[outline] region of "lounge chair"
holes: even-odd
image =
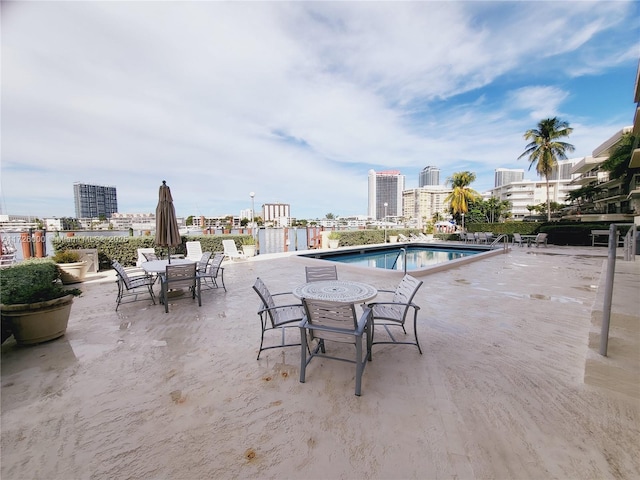
[[[411,240],[408,237],[403,234],[398,234],[398,238],[400,241],[401,242],[408,242]]]
[[[548,234],[546,233],[538,233],[535,239],[534,238],[534,242],[537,248],[540,244],[544,244],[545,247],[547,247],[547,240]]]
[[[191,294],[192,299],[198,298],[198,305],[201,306],[200,281],[196,272],[196,262],[191,264],[171,265],[166,266],[165,274],[161,276],[161,301],[165,307],[165,313],[168,313],[169,295],[169,290],[174,289],[187,289]]]
[[[198,262],[201,258],[203,254],[201,245],[200,241],[186,241],[186,247],[187,253],[185,258]]]
[[[218,281],[218,277],[223,288],[226,292],[226,287],[224,283],[224,267],[220,267],[224,257],[224,253],[218,252],[213,255],[213,258],[208,263],[204,271],[199,271],[198,275],[201,281],[201,288],[208,289],[219,288]]]
[[[335,265],[331,265],[328,266],[305,267],[306,281],[307,283],[311,282],[329,280],[338,280],[337,270]]]
[[[154,305],[155,305],[155,296],[153,290],[153,285],[156,279],[152,276],[147,274],[141,275],[130,275],[118,261],[113,261],[112,265],[117,275],[118,293],[116,303],[116,311],[117,311],[124,297],[131,296],[135,297],[133,301],[138,301],[137,296],[143,293],[149,293]],[[147,292],[140,291],[145,288]]]
[[[304,316],[304,307],[296,300],[288,300],[294,298],[290,292],[284,292],[272,294],[261,279],[258,277],[253,287],[262,302],[258,312],[261,322],[261,340],[257,360],[259,360],[260,355],[263,350],[293,346],[299,346],[301,342],[289,343],[286,339],[286,332],[293,327],[298,327],[300,322]],[[281,330],[281,339],[280,344],[264,347],[265,332],[276,329]],[[285,298],[292,303],[282,304],[277,304],[273,297]]]
[[[300,382],[305,383],[307,366],[314,357],[320,357],[348,362],[356,364],[355,387],[355,395],[361,396],[361,379],[367,360],[371,361],[371,343],[372,335],[371,312],[370,308],[365,308],[359,319],[357,315],[355,306],[351,304],[340,303],[317,300],[303,299],[303,303],[305,310],[305,316],[300,324],[301,346],[301,359]],[[325,341],[354,344],[356,348],[356,354],[355,359],[331,356],[326,354]],[[309,350],[307,343],[307,332],[312,340],[317,338],[318,342],[314,350]],[[366,351],[363,351],[363,342],[366,338]]]
[[[237,247],[233,239],[222,240],[224,251],[224,256],[232,260],[243,259],[247,257],[238,251]]]
[[[154,261],[159,260],[159,258],[156,254],[155,252],[143,252],[142,254],[146,261]]]
[[[371,310],[373,327],[372,329],[373,345],[378,344],[403,344],[416,345],[421,355],[422,353],[417,334],[417,314],[420,307],[413,303],[413,299],[423,282],[409,275],[405,275],[397,287],[395,291],[385,290],[378,290],[379,295],[381,293],[393,294],[389,301],[381,302],[380,301],[369,303],[368,306]],[[413,325],[415,341],[400,341],[395,338],[391,332],[390,327],[401,327],[405,335],[407,334],[405,327],[405,323],[409,312],[413,312]],[[388,336],[389,340],[375,341],[375,327],[381,327],[385,329]]]

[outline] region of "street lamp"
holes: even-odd
[[[255,192],[250,192],[251,204],[251,222],[252,236],[255,241],[255,235],[254,216],[254,202]]]
[[[465,214],[463,213],[461,214],[462,220],[462,229],[463,233],[465,231],[464,226],[464,220]]]
[[[384,240],[385,244],[387,240],[386,224],[387,212],[388,203],[386,201],[384,204]]]

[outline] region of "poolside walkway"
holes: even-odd
[[[415,300],[420,306],[419,333],[424,355],[411,346],[378,346],[363,376],[362,397],[354,397],[354,366],[341,362],[316,360],[309,365],[306,384],[299,383],[299,348],[268,350],[256,361],[260,332],[253,282],[259,275],[273,291],[287,290],[304,281],[304,265],[318,261],[277,255],[226,264],[225,279],[228,291],[205,291],[200,309],[189,300],[175,301],[166,315],[162,307],[143,300],[114,309],[116,289],[112,272],[100,272],[83,284],[84,294],[75,301],[67,334],[59,340],[29,348],[17,348],[12,339],[2,346],[1,476],[2,480],[301,478],[421,478],[566,479],[603,478],[628,479],[640,477],[640,408],[637,397],[584,381],[586,360],[592,357],[589,341],[606,248],[549,247],[545,248],[513,248],[512,252],[429,275]],[[398,279],[379,271],[339,267],[338,276],[393,290]],[[640,309],[637,296],[617,295],[613,304],[637,315]]]

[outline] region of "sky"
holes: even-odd
[[[263,203],[289,203],[294,218],[367,215],[368,170],[399,170],[406,178],[406,188],[418,187],[418,174],[425,166],[439,166],[442,183],[455,172],[472,171],[478,179],[470,186],[480,193],[493,187],[495,168],[524,168],[526,180],[538,178],[526,159],[517,160],[527,146],[522,134],[545,118],[557,116],[575,129],[567,141],[576,147],[570,158],[584,157],[620,129],[633,124],[635,80],[640,56],[640,1],[305,2],[181,2],[147,1],[1,2],[1,214],[74,218],[73,183],[78,182],[117,187],[119,213],[154,213],[162,180],[170,186],[178,216],[234,216],[251,207],[250,191],[255,193],[256,212]]]

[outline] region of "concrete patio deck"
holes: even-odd
[[[616,377],[585,383],[585,365],[594,355],[589,346],[606,248],[549,247],[545,248],[515,248],[509,253],[422,277],[424,283],[415,300],[421,307],[418,326],[423,355],[414,346],[377,346],[363,376],[362,397],[353,396],[354,366],[342,362],[314,360],[307,369],[307,382],[298,383],[300,347],[268,350],[256,361],[260,332],[253,282],[259,275],[273,292],[287,290],[304,281],[304,266],[318,261],[278,255],[225,264],[227,290],[204,291],[201,309],[189,299],[176,300],[168,312],[146,300],[124,305],[115,313],[116,286],[112,272],[100,272],[82,285],[85,294],[75,300],[67,334],[56,341],[21,349],[11,339],[2,346],[1,476],[3,480],[48,479],[377,478],[541,479],[640,478],[640,399],[615,389]],[[399,277],[381,271],[356,269],[338,265],[339,278],[364,281],[380,288],[394,289]],[[616,285],[613,308],[622,310],[627,323],[637,322],[640,309],[637,291]],[[638,265],[626,267],[622,285],[637,285]],[[610,362],[615,362],[618,351],[634,356],[629,347],[617,350],[614,342]]]

